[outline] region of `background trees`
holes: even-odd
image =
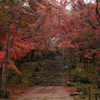
[[[34,1],[30,0],[26,2],[26,7],[25,5],[25,1],[23,1],[19,0],[18,2],[13,0],[13,1],[2,0],[1,2],[0,0],[0,8],[1,6],[0,13],[1,13],[0,16],[1,17],[0,24],[0,34],[1,35],[0,40],[1,44],[2,42],[3,48],[0,52],[0,66],[2,69],[2,81],[1,88],[3,91],[3,97],[5,93],[5,86],[6,76],[6,72],[12,69],[14,69],[20,76],[20,73],[18,69],[16,68],[15,63],[20,63],[21,59],[27,55],[30,51],[35,49],[36,51],[40,49],[42,50],[45,49],[46,53],[49,49],[50,51],[50,47],[52,40],[52,39],[55,35],[55,32],[53,32],[56,27],[53,27],[55,23],[54,24],[51,20],[53,16],[53,19],[55,15],[53,9],[54,8],[53,5],[49,4],[51,3],[47,1]],[[52,16],[50,15],[52,14]],[[46,45],[46,49],[45,47]],[[18,67],[20,67],[19,65]],[[38,52],[37,53],[38,55]]]
[[[0,41],[2,45],[1,47],[0,45],[0,68],[2,68],[2,86],[1,86],[4,93],[5,95],[5,83],[6,71],[10,70],[11,69],[15,69],[16,73],[20,74],[19,70],[16,68],[15,63],[20,63],[22,59],[23,58],[29,54],[29,58],[31,54],[30,50],[35,50],[37,56],[40,52],[39,51],[45,52],[46,53],[50,50],[55,51],[55,47],[58,46],[63,48],[63,53],[65,57],[73,58],[76,59],[76,55],[80,57],[81,58],[79,59],[84,61],[84,68],[85,66],[85,61],[93,61],[94,63],[95,64],[100,63],[100,10],[100,5],[99,1],[92,1],[86,2],[82,0],[75,1],[75,0],[68,1],[66,0],[61,0],[60,2],[52,0],[51,1],[47,0],[48,1],[42,0],[28,0],[27,2],[23,0],[17,0],[19,1],[11,0],[13,1],[7,0],[1,0],[0,3]],[[73,7],[71,8],[69,12],[66,8],[69,4]]]

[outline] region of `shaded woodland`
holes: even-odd
[[[88,79],[89,78],[94,81],[93,82],[97,88],[100,88],[100,33],[100,1],[98,0],[94,1],[90,0],[89,1],[77,0],[62,0],[58,1],[54,0],[27,0],[29,1],[21,0],[0,0],[0,60],[1,82],[1,93],[3,98],[6,93],[6,81],[9,74],[13,71],[14,71],[14,73],[18,75],[18,78],[19,82],[23,82],[20,78],[22,74],[21,71],[21,64],[25,63],[26,62],[38,62],[41,66],[40,62],[48,60],[54,60],[54,56],[58,53],[62,55],[64,60],[68,63],[74,75],[74,82],[91,83]],[[81,77],[79,77],[82,72],[85,74]],[[90,75],[91,71],[91,76],[89,77],[84,77]],[[70,6],[70,10],[66,8]],[[36,71],[37,69],[38,71],[38,65],[37,67]],[[58,50],[57,52],[57,48],[59,48]],[[90,68],[90,72],[88,72]],[[87,70],[88,68],[88,71],[84,71]],[[86,78],[85,80],[83,79]],[[80,80],[75,80],[78,79]]]

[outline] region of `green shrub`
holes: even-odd
[[[78,78],[78,82],[84,83],[83,82],[83,76],[80,75]]]
[[[84,96],[85,94],[87,96],[88,95],[88,91],[87,88],[83,87],[83,91],[82,91]]]
[[[74,94],[70,94],[70,96],[74,96]]]
[[[39,65],[35,65],[35,71],[39,71],[40,67]]]
[[[90,83],[90,79],[86,76],[82,76],[77,74],[74,74],[73,77],[73,82],[77,82],[76,81],[83,83]]]
[[[86,76],[84,76],[83,79],[83,83],[90,83],[90,79]]]
[[[82,83],[90,83],[90,79],[86,76],[80,76],[78,81]]]
[[[73,77],[73,82],[76,82],[79,77],[79,75],[78,74],[74,74]]]
[[[74,85],[76,86],[75,87],[78,92],[82,92],[82,85],[78,83]]]
[[[76,64],[72,63],[71,66],[72,69],[75,69],[76,68]]]
[[[76,82],[75,87],[78,92],[82,92],[84,96],[85,94],[85,96],[88,95],[88,89],[84,86],[80,85],[82,84],[77,83]]]

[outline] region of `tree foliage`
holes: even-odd
[[[88,2],[81,0],[60,0],[59,2],[55,0],[27,0],[27,2],[24,1],[26,0],[1,0],[0,3],[0,43],[2,43],[2,49],[0,44],[0,68],[2,68],[4,63],[4,58],[7,51],[9,52],[7,54],[6,71],[13,69],[17,72],[15,73],[21,74],[19,70],[15,67],[15,62],[19,61],[27,55],[31,50],[35,50],[37,56],[39,53],[39,51],[46,53],[50,50],[55,51],[55,47],[58,46],[63,48],[62,51],[64,55],[69,57],[69,55],[75,59],[75,55],[80,56],[83,60],[87,59],[89,61],[95,61],[96,58],[100,64],[100,1],[97,0],[93,2],[91,0]],[[67,7],[70,6],[70,11],[69,11],[65,8]],[[7,33],[9,37],[8,41],[6,37]]]

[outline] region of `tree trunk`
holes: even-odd
[[[3,92],[2,98],[3,97],[4,97],[6,90],[5,81],[6,83],[6,71],[7,61],[8,55],[9,43],[9,32],[7,32],[6,37],[6,48],[4,60],[2,71],[2,77],[1,88]]]
[[[84,68],[86,68],[86,63],[85,58],[83,58]]]
[[[19,71],[21,71],[21,61],[18,61],[18,66],[17,66]],[[20,75],[18,75],[18,83],[22,83],[22,81]]]
[[[82,57],[80,55],[79,60],[79,62],[82,62]]]
[[[31,60],[31,49],[28,55],[28,60],[30,63]]]

